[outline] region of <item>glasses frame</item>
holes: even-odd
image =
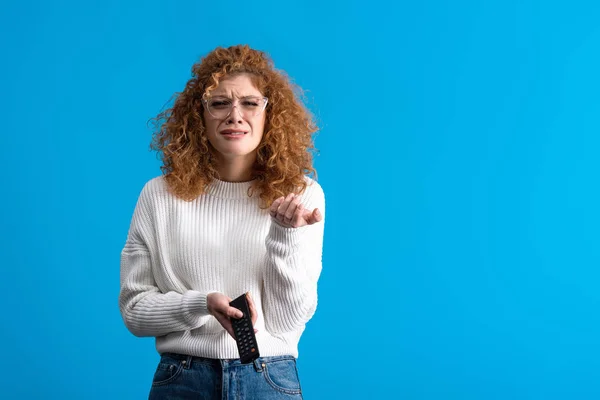
[[[205,108],[212,117],[219,119],[226,119],[232,114],[234,107],[238,107],[241,100],[251,98],[260,98],[264,100],[264,103],[261,109],[254,115],[251,116],[254,117],[261,115],[265,110],[268,103],[268,98],[263,96],[264,97],[258,96],[248,96],[241,98],[230,99],[224,96],[215,96],[216,99],[220,97],[231,100],[231,107],[228,114],[226,116],[222,117],[215,116],[210,110],[208,103],[212,98],[212,97],[201,99],[204,104]],[[243,117],[247,118],[244,112],[238,109],[238,113]],[[236,106],[236,102],[238,103]]]

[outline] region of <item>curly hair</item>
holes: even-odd
[[[256,183],[248,190],[248,196],[252,196],[255,190],[259,192],[260,208],[268,208],[275,199],[290,193],[302,193],[307,185],[304,175],[312,173],[316,180],[316,171],[313,167],[311,151],[315,149],[311,135],[318,129],[310,113],[300,100],[302,92],[298,86],[292,83],[285,73],[274,68],[273,62],[267,54],[243,44],[226,48],[218,47],[192,66],[192,76],[181,93],[176,93],[173,107],[162,112],[152,119],[156,128],[150,148],[159,152],[163,163],[161,169],[170,190],[175,196],[190,202],[206,191],[212,179],[219,178],[214,163],[216,151],[205,136],[204,105],[202,99],[218,86],[220,80],[240,74],[248,74],[254,84],[269,100],[266,110],[266,118],[263,136],[257,150],[257,156],[252,173]]]

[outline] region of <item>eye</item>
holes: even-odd
[[[242,100],[242,106],[248,108],[258,108],[262,106],[263,100],[262,98],[258,97],[248,97]]]
[[[227,108],[231,105],[231,101],[224,99],[214,99],[209,101],[209,107],[217,109],[222,109]]]
[[[246,107],[258,107],[259,105],[258,101],[254,100],[246,99],[248,100],[244,100],[242,104]]]

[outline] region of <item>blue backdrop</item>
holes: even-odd
[[[0,376],[2,399],[145,399],[158,358],[152,340],[135,338],[125,328],[118,311],[119,259],[137,197],[145,181],[160,174],[158,159],[148,149],[151,133],[146,123],[189,78],[191,65],[216,46],[244,43],[267,52],[307,93],[307,103],[319,120],[316,165],[327,199],[327,224],[318,310],[301,339],[298,365],[306,399],[600,399],[600,372],[599,213],[600,3],[593,1],[540,1],[536,0],[383,2],[265,1],[250,2],[104,1],[3,2],[0,13],[2,143],[1,266],[3,372]],[[341,319],[351,324],[348,331],[340,330]]]

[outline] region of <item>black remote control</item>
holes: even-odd
[[[241,319],[231,318],[232,325],[236,338],[237,345],[240,357],[241,363],[250,363],[259,357],[259,352],[253,327],[249,309],[245,293],[229,303],[232,306],[242,311],[244,315]]]

